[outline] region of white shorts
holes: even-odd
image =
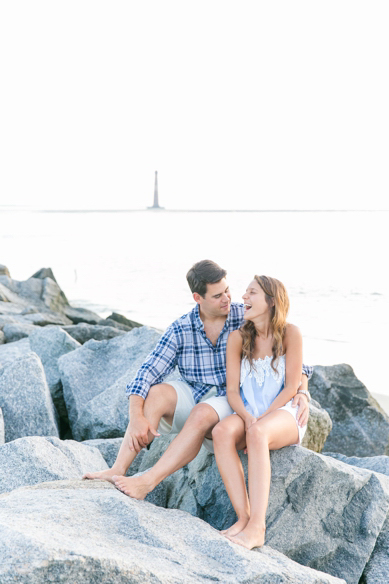
[[[181,431],[193,408],[196,404],[193,395],[192,387],[184,381],[178,381],[174,380],[164,382],[170,385],[176,390],[177,396],[177,402],[172,424],[168,424],[164,418],[161,419],[157,430],[162,434],[177,434]],[[215,410],[219,417],[219,421],[234,413],[227,400],[226,396],[217,396],[217,391],[216,387],[212,387],[203,397],[198,403],[205,403],[209,405]],[[213,452],[213,443],[211,439],[205,438],[202,444],[211,452]]]

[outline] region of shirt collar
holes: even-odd
[[[197,303],[193,310],[194,318],[194,322],[196,326],[197,330],[204,331],[204,324],[200,316],[200,312],[199,305]],[[231,313],[231,308],[230,311],[227,317],[224,325],[222,331],[223,331],[229,326]]]

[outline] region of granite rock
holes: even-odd
[[[0,275],[5,275],[9,277],[10,277],[10,273],[8,269],[5,265],[0,264]]]
[[[316,452],[321,452],[328,436],[331,431],[332,427],[331,419],[327,411],[322,408],[319,403],[314,400],[312,400],[309,406],[309,416],[307,429],[301,445]]]
[[[0,345],[6,344],[4,343],[6,342],[5,335],[1,329],[0,331]]]
[[[5,338],[6,342],[9,343],[17,341],[27,337],[37,328],[35,325],[18,323],[10,323],[3,326],[3,331]]]
[[[141,327],[107,341],[100,341],[91,340],[77,350],[62,356],[58,362],[69,419],[74,438],[78,440],[102,437],[117,437],[117,435],[110,436],[84,435],[82,428],[78,424],[78,420],[89,402],[95,397],[111,387],[121,377],[131,380],[133,371],[137,369],[160,338],[160,333],[148,327]],[[125,391],[125,385],[122,386],[123,396]],[[102,411],[102,420],[105,415]]]
[[[5,438],[6,442],[25,436],[58,436],[58,429],[55,410],[47,384],[42,364],[38,356],[34,352],[15,360],[0,370],[0,406],[3,412],[5,427]]]
[[[5,434],[4,419],[1,407],[0,409],[0,445],[4,444],[5,442]]]
[[[315,453],[300,446],[290,446],[271,453],[272,475],[267,520],[266,544],[302,564],[345,579],[349,583],[358,583],[384,525],[389,509],[389,479],[381,474],[347,465],[330,457]],[[237,519],[220,478],[214,456],[202,448],[198,456],[188,465],[161,483],[161,490],[153,496],[154,491],[148,495],[147,500],[171,508],[178,508],[189,512],[201,518],[218,530],[227,528]],[[138,471],[143,471],[155,464],[170,442],[168,437],[156,438],[149,451],[145,451]],[[247,455],[240,453],[242,464],[247,478]]]
[[[389,454],[389,418],[379,404],[370,394],[366,388],[356,377],[352,369],[349,365],[342,364],[333,366],[316,366],[312,377],[309,383],[309,389],[312,395],[329,414],[331,418],[333,426],[323,448],[323,452],[337,452],[350,456],[371,456]]]
[[[116,322],[127,326],[131,328],[139,327],[143,326],[142,324],[127,318],[119,313],[113,312],[108,318],[108,320],[112,320],[116,321]]]
[[[216,581],[228,584],[259,582],[267,583],[322,584],[339,584],[344,581],[299,565],[269,547],[253,552],[232,543],[201,520],[179,510],[166,510],[147,503],[133,500],[123,495],[109,483],[84,481],[57,481],[19,489],[0,497],[0,579],[2,583],[43,584],[50,582],[74,582],[110,584],[145,583],[197,584]]]
[[[124,332],[113,327],[108,326],[96,325],[85,323],[78,323],[80,324],[64,326],[63,329],[71,336],[81,344],[83,344],[92,339],[99,341],[106,340],[117,337],[125,333]]]
[[[0,449],[0,467],[2,471],[0,478],[0,493],[8,492],[23,486],[32,485],[47,481],[79,478],[87,471],[93,468],[94,471],[103,470],[108,467],[98,449],[70,440],[62,441],[55,437],[44,437],[32,436],[17,439],[2,445]]]
[[[68,421],[68,416],[62,390],[62,384],[58,368],[58,360],[61,356],[77,349],[81,346],[79,343],[58,326],[48,326],[46,327],[37,327],[31,335],[29,339],[31,348],[41,359],[45,372],[46,378],[54,404],[61,419]]]
[[[64,314],[71,320],[73,324],[77,324],[83,322],[88,324],[95,325],[101,320],[101,317],[96,313],[90,310],[84,308],[78,307],[67,306],[64,310]]]
[[[31,353],[32,353],[28,337],[9,344],[5,344],[0,346],[0,368],[8,365],[14,361],[18,359]]]

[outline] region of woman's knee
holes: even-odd
[[[268,435],[265,426],[259,422],[257,422],[249,427],[246,433],[247,442],[253,442],[251,441],[260,442],[268,442]]]

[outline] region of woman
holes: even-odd
[[[296,419],[296,409],[290,406],[300,384],[302,361],[302,337],[298,328],[286,322],[289,305],[288,295],[282,283],[275,279],[264,276],[255,276],[243,297],[245,304],[244,326],[230,334],[227,346],[227,398],[235,413],[221,421],[212,432],[216,461],[227,491],[238,518],[236,523],[223,532],[229,539],[249,549],[263,545],[265,540],[265,520],[270,484],[271,473],[269,451],[301,442],[306,429],[298,426]],[[243,468],[237,451],[246,448],[248,455],[248,478],[249,496],[246,489]]]

